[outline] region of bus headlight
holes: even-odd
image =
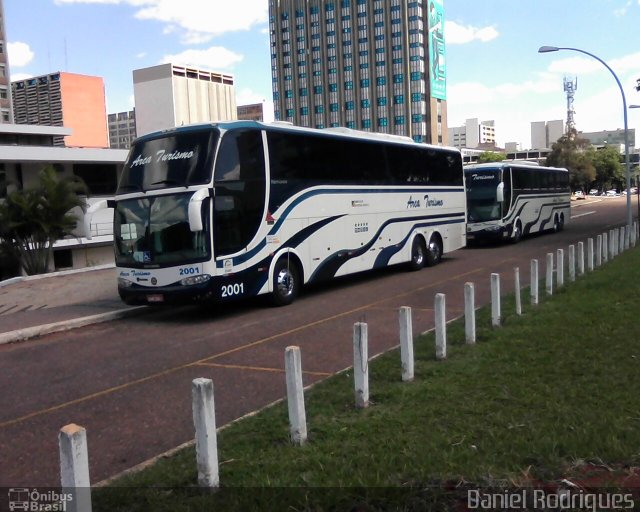
[[[128,288],[132,286],[133,284],[133,282],[127,279],[121,278],[123,277],[118,277],[117,282],[119,288]]]
[[[210,280],[211,276],[207,274],[201,274],[203,275],[190,276],[180,280],[180,284],[184,286],[188,286],[200,284],[204,283]]]

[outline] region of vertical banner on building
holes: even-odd
[[[446,100],[446,76],[445,53],[444,26],[444,15],[443,0],[429,0],[428,26],[429,38],[430,89],[432,97],[437,99]]]

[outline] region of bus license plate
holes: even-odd
[[[147,301],[150,303],[157,303],[164,302],[164,296],[161,294],[151,294],[147,295]]]

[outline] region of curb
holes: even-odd
[[[80,327],[128,317],[152,311],[152,309],[145,306],[139,306],[131,308],[124,309],[62,321],[0,333],[0,345],[22,341],[32,338],[52,333],[65,331]]]

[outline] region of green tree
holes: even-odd
[[[570,185],[573,190],[577,189],[588,190],[596,178],[596,169],[592,160],[592,147],[590,143],[587,139],[581,139],[577,137],[577,133],[574,131],[561,137],[557,142],[553,144],[551,153],[547,156],[546,165],[549,166],[567,168],[570,174]]]
[[[478,159],[478,163],[483,163],[498,162],[503,161],[507,156],[503,153],[496,152],[490,151],[484,151],[479,155]]]
[[[76,207],[84,207],[84,202],[78,194],[85,191],[86,187],[78,178],[59,178],[53,166],[48,166],[39,172],[37,184],[32,188],[9,192],[0,206],[0,238],[9,251],[18,255],[23,268],[28,275],[47,272],[54,242],[71,233],[78,221],[69,211]]]
[[[598,150],[593,150],[593,163],[596,169],[596,180],[600,188],[604,190],[611,188],[624,188],[624,184],[626,179],[624,165],[622,164],[619,151],[610,145]]]

